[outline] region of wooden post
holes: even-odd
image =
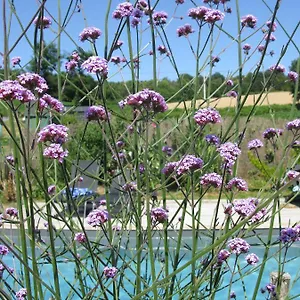
[[[289,293],[289,289],[290,285],[291,277],[289,273],[284,273],[284,274],[280,276],[281,283],[280,284],[280,290],[279,295],[273,296],[271,296],[271,299],[274,300],[285,300]],[[276,287],[278,286],[278,282],[279,276],[278,272],[271,272],[270,277],[272,285],[273,283]]]

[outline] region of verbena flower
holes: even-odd
[[[158,207],[160,208],[153,208],[151,211],[151,219],[154,224],[159,223],[163,223],[168,220],[168,213],[164,208]]]
[[[35,18],[33,22],[39,29],[43,28],[44,29],[49,28],[52,23],[51,19],[48,17],[44,16],[43,18],[37,17]]]
[[[114,45],[113,49],[116,50],[120,48],[124,43],[123,41],[119,40],[118,39]]]
[[[231,216],[233,213],[233,207],[231,203],[226,203],[228,204],[224,205],[224,214]]]
[[[64,158],[68,156],[68,150],[64,150],[60,144],[56,144],[55,143],[51,144],[46,148],[44,150],[43,155],[47,158],[52,159],[56,159],[61,163],[62,163]]]
[[[224,249],[223,249],[219,251],[217,258],[217,263],[220,265],[224,262],[229,258],[231,254],[228,250]]]
[[[200,179],[200,184],[206,186],[211,186],[217,188],[221,187],[222,183],[222,176],[218,174],[213,172],[213,173],[204,174]]]
[[[13,217],[17,218],[18,216],[18,210],[16,208],[10,207],[11,208],[7,208],[6,207],[5,214],[11,216],[9,217]]]
[[[279,73],[284,73],[285,71],[285,67],[282,65],[278,64],[276,67],[276,65],[272,65],[269,69],[271,72],[275,71]]]
[[[199,6],[201,7],[191,8],[188,12],[188,16],[194,19],[202,21],[204,20],[206,15],[210,10],[211,9],[204,6]]]
[[[294,179],[299,175],[300,175],[300,172],[295,171],[291,170],[289,170],[286,175],[289,180],[293,180]]]
[[[249,251],[250,247],[250,245],[244,240],[240,238],[235,238],[229,241],[228,242],[228,247],[231,251],[233,253],[238,255],[242,253],[247,253]]]
[[[207,143],[212,144],[216,146],[219,146],[220,144],[220,138],[217,136],[215,135],[209,134],[205,136],[205,139]]]
[[[100,29],[95,27],[86,27],[88,28],[84,28],[82,32],[79,35],[80,41],[83,42],[87,40],[94,41],[100,37],[102,33]]]
[[[178,27],[178,29],[176,30],[178,37],[184,36],[188,36],[190,34],[194,32],[194,31],[191,25],[189,24],[185,24],[185,25]]]
[[[212,108],[205,108],[197,111],[194,116],[194,119],[198,125],[203,126],[204,126],[210,123],[213,124],[220,123],[221,121],[221,117],[219,113],[216,109]]]
[[[205,18],[204,18],[206,22],[212,24],[218,21],[219,21],[223,20],[225,15],[220,11],[215,9],[211,9],[205,14]]]
[[[288,75],[287,75],[290,80],[290,81],[295,82],[297,82],[298,77],[298,73],[293,71],[288,72]]]
[[[168,51],[166,47],[162,45],[159,45],[157,49],[161,55],[164,54],[168,53]]]
[[[14,56],[11,60],[12,65],[14,66],[18,65],[21,61],[21,57],[17,56],[15,58]]]
[[[54,194],[56,190],[56,186],[55,185],[51,185],[47,188],[49,189],[47,190],[49,195],[53,195]]]
[[[159,12],[154,12],[152,16],[154,24],[157,26],[159,25],[163,25],[166,24],[168,16],[168,14],[166,12],[162,11],[157,11]],[[147,21],[150,22],[150,21],[151,20]]]
[[[45,94],[39,99],[38,106],[40,111],[43,111],[44,108],[52,109],[53,110],[60,113],[64,111],[64,105],[58,100],[51,96],[47,94]]]
[[[17,300],[25,300],[25,299],[27,295],[27,289],[25,288],[21,288],[17,293],[16,291],[16,296]]]
[[[169,162],[169,164],[168,162],[162,170],[162,173],[166,175],[167,176],[168,176],[174,172],[177,166],[177,162]]]
[[[109,220],[109,215],[107,211],[106,210],[96,209],[89,213],[89,214],[87,217],[87,223],[93,227],[96,227],[102,225]]]
[[[236,213],[237,213],[242,217],[251,217],[251,222],[257,222],[259,221],[265,216],[266,212],[266,208],[264,208],[255,214],[253,213],[256,211],[258,204],[258,199],[254,198],[249,198],[245,199],[236,200],[233,202],[233,206]]]
[[[287,130],[296,131],[298,131],[300,128],[300,119],[295,119],[295,120],[288,122],[286,125]]]
[[[262,141],[258,139],[254,139],[254,140],[249,141],[248,146],[247,146],[249,150],[257,149],[263,147],[263,145]]]
[[[271,28],[272,33],[273,32],[277,29],[277,23],[274,21],[272,25],[272,21],[268,21],[267,20],[266,25],[270,30]]]
[[[8,246],[7,248],[5,245],[0,245],[0,255],[7,255],[9,252]]]
[[[36,91],[38,94],[42,94],[46,92],[49,88],[45,79],[39,75],[34,73],[32,73],[26,72],[28,73],[24,73],[17,76],[17,79],[21,85],[28,89],[32,91]]]
[[[178,4],[182,4],[186,1],[184,0],[175,0],[175,3]]]
[[[99,74],[101,77],[106,78],[107,78],[108,72],[108,64],[106,60],[97,56],[92,56],[82,63],[81,67],[89,73],[95,74]]]
[[[65,63],[65,68],[67,72],[71,72],[75,70],[78,66],[78,62],[74,60],[71,60]]]
[[[181,175],[194,170],[201,169],[203,165],[203,160],[200,158],[196,157],[193,155],[185,155],[181,160],[177,162],[176,171],[177,175]]]
[[[241,23],[243,27],[255,28],[257,22],[257,18],[254,16],[250,14],[248,15],[247,15],[241,18]]]
[[[31,91],[21,85],[16,81],[9,80],[5,80],[5,81],[0,82],[0,100],[7,101],[12,102],[10,101],[16,100],[20,101],[22,103],[27,103],[35,100],[35,97]]]
[[[238,94],[236,91],[232,90],[226,93],[228,94],[225,94],[229,97],[237,98]]]
[[[237,144],[231,143],[232,142],[229,142],[222,144],[218,147],[217,151],[219,152],[221,157],[223,158],[224,164],[227,167],[225,168],[231,169],[237,159],[237,158],[241,153],[241,151]]]
[[[148,111],[155,112],[153,113],[163,112],[167,110],[167,105],[163,96],[156,92],[148,89],[145,89],[135,94],[129,95],[126,99],[121,101],[123,107],[126,105],[132,106],[136,108],[143,108]]]
[[[244,44],[243,47],[244,52],[247,56],[248,55],[250,50],[251,50],[251,45],[249,44]]]
[[[162,152],[166,153],[168,156],[171,156],[173,152],[173,149],[171,147],[167,146],[163,146],[162,148]]]
[[[280,241],[286,244],[295,242],[300,241],[300,225],[296,225],[295,227],[291,227],[287,228],[281,230],[279,238]]]
[[[107,114],[104,107],[100,105],[98,106],[91,106],[87,109],[86,113],[86,117],[88,121],[106,121],[110,119],[110,113]]]
[[[234,82],[233,81],[229,79],[229,80],[226,81],[226,85],[230,87],[234,86]]]
[[[259,258],[256,254],[252,253],[250,254],[248,254],[245,259],[248,264],[251,265],[255,265],[259,262]]]
[[[234,177],[226,184],[225,188],[228,190],[232,191],[234,187],[239,191],[248,191],[248,186],[246,181],[241,178],[235,177]]]
[[[283,131],[282,129],[270,128],[266,129],[263,133],[263,138],[266,139],[272,139],[274,138],[282,135]]]
[[[231,293],[230,291],[230,298],[232,299],[236,299],[236,294],[233,290]]]
[[[42,142],[47,143],[45,142],[50,142],[58,144],[62,144],[66,142],[67,141],[68,133],[67,133],[69,129],[65,126],[63,125],[51,124],[49,125],[48,125],[42,129],[40,131],[38,134],[38,142]]]
[[[130,17],[134,9],[133,5],[131,3],[127,2],[122,2],[124,3],[120,3],[114,11],[113,14],[113,18],[118,19],[120,19],[124,17]]]
[[[81,233],[76,233],[74,239],[74,241],[76,241],[81,244],[86,242],[87,240],[86,235],[84,233],[80,232]]]
[[[110,267],[106,266],[103,271],[105,277],[108,278],[112,278],[116,277],[118,270],[116,267]]]
[[[7,162],[11,165],[14,165],[14,157],[11,155],[7,155],[5,158]]]
[[[263,45],[259,45],[257,49],[258,49],[259,52],[263,52],[265,48],[265,46]]]
[[[266,40],[268,40],[272,42],[276,40],[276,37],[272,34],[270,34],[270,37],[267,33],[264,37],[264,40],[268,41]]]
[[[119,64],[121,61],[121,57],[117,56],[113,56],[115,57],[111,57],[111,62],[113,62],[115,64]]]
[[[137,187],[137,186],[136,182],[131,182],[127,183],[122,186],[122,190],[126,192],[132,191],[136,191]]]

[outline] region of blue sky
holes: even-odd
[[[176,28],[189,22],[196,30],[196,22],[187,16],[188,9],[195,6],[188,0],[182,5],[178,6],[175,13],[175,0],[161,0],[155,10],[163,10],[168,13],[170,22],[165,29],[180,73],[195,74],[195,60],[190,50],[187,40],[183,37],[178,38],[176,34]],[[72,17],[66,29],[68,35],[63,32],[61,46],[64,53],[71,53],[78,45],[85,49],[90,49],[89,42],[81,43],[77,37],[85,26],[95,26],[104,31],[105,15],[108,0],[82,0],[81,12],[76,12]],[[215,31],[213,38],[214,49],[212,54],[220,56],[220,62],[214,67],[214,72],[219,72],[225,75],[235,73],[238,63],[237,44],[224,34]],[[283,0],[277,16],[281,24],[288,33],[292,32],[299,21],[300,0]],[[262,0],[239,0],[241,16],[252,14],[258,18],[256,30],[271,18],[271,13]],[[150,39],[150,31],[147,25],[146,16],[143,21],[142,47],[144,55],[141,60],[141,68],[140,75],[141,79],[152,79],[152,57],[147,54],[151,50]],[[15,0],[14,2],[17,14],[23,26],[27,26],[38,7],[38,0]],[[275,55],[266,57],[263,67],[266,69],[277,62],[282,48],[287,42],[288,38],[278,23],[278,28],[275,34],[277,40],[270,45],[269,49],[275,51]],[[235,1],[231,0],[227,5],[232,8],[233,13],[225,15],[223,29],[235,37],[237,36],[237,21]],[[158,75],[160,79],[166,77],[175,81],[176,74],[168,59],[164,56],[158,56]],[[51,15],[56,19],[58,14],[58,2],[61,2],[62,19],[66,13],[70,0],[47,0],[45,16]],[[10,56],[22,56],[22,64],[31,59],[32,51],[25,37],[23,37]],[[11,47],[22,32],[16,17],[12,14],[9,42]],[[288,69],[292,59],[299,57],[299,53],[292,44],[281,62]],[[47,43],[54,41],[58,28],[54,21],[50,29],[44,31],[44,38]],[[263,37],[263,33],[259,30],[245,42],[255,48]],[[256,65],[261,55],[256,51],[251,58],[245,65],[245,73]],[[111,44],[118,23],[120,22],[109,17],[109,40]],[[111,62],[109,74],[112,80],[122,80],[118,70]],[[103,35],[96,42],[99,56],[103,56],[104,42]],[[247,27],[242,34],[243,39],[256,31]],[[300,30],[298,27],[294,40],[295,44],[300,46]],[[126,50],[127,40],[126,30],[121,37],[124,42],[124,54],[129,55]],[[30,26],[27,36],[33,43],[34,27]],[[126,67],[122,73],[123,78],[130,79],[130,70]],[[208,25],[202,32],[202,45],[207,37]],[[199,65],[204,65],[208,52],[204,51]],[[197,34],[193,33],[190,37],[191,42],[195,47]],[[273,10],[276,0],[265,0]],[[121,1],[113,0],[111,14],[113,10]],[[0,48],[3,52],[3,32],[1,32]],[[208,68],[203,68],[201,75],[208,75]],[[197,5],[201,6],[204,2],[197,0]],[[116,51],[114,55],[121,55],[120,51]],[[158,37],[157,45],[162,44]],[[73,41],[68,36],[72,37]]]

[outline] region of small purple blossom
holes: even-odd
[[[273,32],[276,30],[277,26],[276,22],[274,21],[272,25],[272,21],[268,21],[267,20],[266,25],[270,30],[271,28],[272,33]]]
[[[219,251],[217,258],[217,263],[220,265],[224,262],[229,258],[231,254],[228,250],[224,249],[223,249]]]
[[[242,17],[241,22],[242,26],[244,27],[255,28],[257,22],[257,18],[254,16],[249,14],[249,15]]]
[[[51,19],[48,17],[44,16],[43,18],[37,17],[35,18],[33,22],[39,29],[43,28],[44,29],[49,28],[52,23]]]
[[[232,143],[230,142],[226,142],[228,143],[221,144],[217,150],[220,154],[220,155],[223,159],[225,167],[231,169],[237,159],[237,158],[241,153],[241,151],[237,144]]]
[[[206,108],[198,110],[194,116],[194,119],[199,126],[204,126],[210,123],[213,124],[220,123],[221,121],[221,117],[219,113],[216,109],[212,108],[208,107],[210,108]]]
[[[118,39],[114,46],[114,50],[116,50],[120,48],[121,48],[121,46],[125,43],[123,41],[119,40]]]
[[[9,253],[9,249],[4,245],[0,245],[0,255],[7,255]]]
[[[78,66],[78,62],[74,60],[71,60],[65,63],[65,68],[67,72],[71,72],[75,70]]]
[[[230,87],[233,87],[234,85],[233,81],[229,79],[229,80],[226,81],[226,85]]]
[[[113,56],[115,57],[111,57],[111,62],[113,62],[115,64],[119,64],[121,61],[121,57],[119,56]]]
[[[21,288],[17,293],[16,291],[16,296],[17,300],[25,300],[25,298],[27,295],[27,289],[25,288]]]
[[[166,175],[167,176],[168,176],[174,172],[177,166],[177,162],[169,162],[169,164],[168,162],[162,170],[162,173]]]
[[[53,195],[54,194],[56,190],[56,186],[55,185],[51,185],[49,186],[47,191],[49,195]]]
[[[259,258],[256,254],[252,253],[251,253],[247,255],[245,259],[246,259],[246,261],[249,265],[253,265],[252,266],[257,264],[259,262]]]
[[[203,21],[204,20],[206,15],[210,10],[211,9],[204,6],[199,6],[201,7],[191,8],[188,12],[188,16],[192,18],[192,19],[201,20]]]
[[[167,13],[163,11],[161,11],[153,13],[152,17],[153,19],[154,24],[157,26],[166,24],[168,16],[168,14]]]
[[[225,15],[220,11],[215,9],[211,9],[205,14],[205,18],[204,18],[206,22],[212,24],[218,21],[219,21],[223,20]]]
[[[154,224],[159,223],[163,223],[168,220],[168,213],[164,208],[158,207],[160,208],[153,208],[151,211],[151,219]]]
[[[127,183],[122,186],[122,190],[126,192],[132,191],[136,191],[137,187],[137,186],[136,182],[131,182]]]
[[[148,89],[144,89],[144,90],[128,96],[125,100],[122,100],[122,104],[123,106],[127,105],[132,106],[136,108],[141,108],[142,106],[145,110],[149,111],[153,111],[154,113],[163,112],[167,110],[167,105],[164,98],[158,93],[154,91]]]
[[[47,94],[44,94],[39,100],[38,106],[40,111],[43,111],[44,108],[52,109],[53,110],[60,113],[64,111],[64,105],[58,100],[51,96]]]
[[[49,147],[45,148],[43,154],[46,158],[55,159],[56,159],[61,163],[62,163],[64,158],[68,156],[68,150],[64,150],[60,144],[51,143]]]
[[[267,33],[264,37],[265,40],[267,41],[268,40],[272,42],[276,40],[276,37],[272,34],[270,34],[270,37]]]
[[[251,45],[249,44],[244,44],[243,47],[244,52],[247,56],[248,55],[250,50],[251,50]]]
[[[206,142],[213,145],[218,146],[220,145],[220,138],[218,136],[210,134],[206,135],[205,138]]]
[[[241,178],[235,177],[234,177],[226,184],[225,188],[230,191],[232,191],[234,187],[239,191],[248,191],[248,186],[246,181]]]
[[[94,41],[100,37],[102,33],[101,30],[95,27],[86,27],[88,28],[84,28],[82,32],[79,35],[80,41],[83,42],[87,40]]]
[[[41,94],[45,93],[49,88],[47,84],[45,79],[39,75],[34,73],[32,73],[26,72],[28,73],[24,73],[17,76],[17,79],[21,85],[28,89],[32,91],[35,91]]]
[[[118,270],[116,267],[110,267],[106,266],[103,271],[104,276],[107,278],[115,278],[117,274]]]
[[[110,119],[110,113],[107,114],[104,107],[100,105],[98,106],[91,106],[87,109],[86,113],[86,117],[88,121],[106,121]]]
[[[171,156],[173,152],[173,149],[171,147],[167,146],[163,146],[162,148],[162,152],[166,153],[168,155],[166,156]]]
[[[289,170],[286,174],[287,178],[290,180],[292,180],[296,178],[300,175],[300,172],[295,171],[293,170]]]
[[[226,93],[227,97],[230,97],[237,98],[238,94],[236,91],[232,90],[228,92],[227,91],[227,95]]]
[[[89,214],[87,217],[87,222],[90,226],[95,227],[103,225],[104,223],[108,221],[109,217],[109,215],[107,211],[106,210],[96,209],[89,213]]]
[[[20,64],[21,60],[21,57],[17,56],[15,58],[14,56],[11,60],[11,64],[12,62],[13,67],[19,64]]]
[[[182,4],[186,1],[184,0],[175,0],[175,3],[178,4]]]
[[[258,139],[254,139],[254,140],[249,141],[248,146],[247,146],[249,150],[257,149],[263,147],[263,145],[262,141]]]
[[[6,155],[6,160],[10,165],[14,165],[14,157],[12,155],[8,155],[7,157]]]
[[[265,48],[265,46],[263,45],[259,45],[257,49],[258,49],[259,52],[263,52]]]
[[[15,100],[19,100],[22,103],[27,103],[35,100],[35,97],[33,93],[29,90],[18,83],[17,81],[6,80],[1,82],[0,83],[0,100],[12,102],[11,101]]]
[[[296,225],[295,227],[291,227],[287,228],[281,230],[279,238],[280,241],[286,244],[291,243],[298,241],[300,241],[300,225]]]
[[[254,198],[249,198],[245,199],[236,200],[233,202],[233,206],[236,213],[237,213],[242,217],[251,217],[251,222],[257,222],[259,221],[265,216],[266,212],[266,208],[264,208],[255,214],[258,204],[258,199]]]
[[[297,81],[298,77],[298,73],[293,71],[288,72],[288,75],[287,75],[290,80],[290,81],[295,82]]]
[[[67,133],[69,129],[65,126],[63,125],[51,124],[40,130],[40,132],[38,134],[38,142],[42,142],[44,143],[49,142],[58,144],[62,144],[66,142],[68,137],[68,133]]]
[[[157,49],[161,55],[164,54],[168,53],[168,51],[166,47],[162,45],[159,45]]]
[[[213,173],[204,174],[200,179],[200,184],[206,186],[211,186],[217,188],[221,187],[222,183],[222,176],[218,174],[213,172]]]
[[[193,171],[199,169],[201,169],[203,165],[203,160],[200,158],[196,157],[193,155],[185,155],[181,160],[177,162],[176,171],[177,175],[179,175],[179,176],[188,172]]]
[[[234,253],[238,255],[242,253],[247,253],[249,251],[250,247],[250,245],[244,240],[240,238],[235,238],[227,242],[229,243],[227,244],[232,253]]]
[[[124,3],[120,3],[114,11],[113,14],[113,18],[118,19],[120,19],[124,17],[130,17],[134,9],[133,5],[131,3],[127,2],[122,2]]]
[[[5,214],[11,216],[9,217],[13,217],[17,218],[18,216],[18,210],[16,208],[10,207],[12,208],[6,208],[5,213]]]
[[[124,141],[120,140],[116,142],[116,146],[119,148],[121,148],[125,145]]]
[[[263,133],[263,138],[266,139],[272,139],[274,138],[282,135],[283,131],[282,129],[270,128],[266,129]]]
[[[92,56],[82,63],[81,67],[89,73],[95,74],[99,74],[101,77],[106,78],[107,78],[108,72],[108,65],[106,60],[97,56]]]
[[[233,290],[231,293],[230,291],[230,298],[232,299],[236,299],[236,294]]]
[[[80,233],[76,233],[74,239],[74,241],[76,241],[81,244],[86,242],[87,239],[85,234],[81,232]]]
[[[287,130],[293,131],[295,132],[299,130],[300,128],[300,119],[295,119],[295,120],[288,122],[286,125]]]
[[[139,165],[139,170],[140,174],[144,174],[145,170],[145,166],[142,164]]]
[[[229,216],[233,214],[233,207],[231,203],[227,203],[229,204],[224,205],[224,214],[229,215]]]
[[[285,67],[282,65],[278,64],[276,67],[276,65],[272,65],[269,69],[271,72],[275,71],[273,72],[284,73],[285,71]]]
[[[179,27],[176,32],[177,32],[178,37],[182,37],[183,36],[187,37],[190,34],[194,32],[194,30],[193,30],[191,25],[190,24],[186,24],[184,25]]]

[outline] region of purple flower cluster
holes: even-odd
[[[175,0],[175,3],[178,4],[182,4],[186,1],[184,0]]]
[[[94,41],[100,37],[102,33],[101,30],[95,27],[86,27],[88,28],[84,28],[82,32],[79,35],[80,41],[83,42],[87,40]]]
[[[287,130],[296,131],[298,131],[300,128],[300,119],[295,119],[295,120],[288,122],[286,125]]]
[[[237,98],[238,94],[236,91],[232,90],[230,91],[226,94],[227,96],[228,97]]]
[[[272,34],[271,33],[269,37],[269,34],[265,34],[264,39],[265,41],[270,40],[268,41],[274,42],[276,39],[276,37]]]
[[[255,214],[253,213],[256,211],[258,204],[258,199],[254,198],[249,198],[245,199],[235,200],[233,203],[233,207],[235,211],[236,212],[242,217],[251,217],[251,222],[257,222],[261,220],[265,215],[266,213],[266,209],[264,208],[260,211]]]
[[[220,250],[217,256],[217,264],[220,265],[224,262],[229,258],[231,253],[227,250],[225,249],[221,249],[223,250]]]
[[[258,139],[254,139],[254,140],[249,141],[248,145],[248,149],[250,150],[257,149],[263,147],[263,145],[262,141]]]
[[[218,21],[223,20],[224,16],[224,15],[221,11],[209,8],[202,6],[198,7],[189,9],[188,16],[194,19],[202,21],[206,21],[208,23],[212,24]]]
[[[86,113],[86,117],[88,121],[106,121],[110,119],[110,113],[106,114],[105,108],[103,106],[99,105],[100,106],[90,106],[87,111]]]
[[[137,187],[137,186],[136,182],[131,182],[127,183],[122,186],[122,190],[126,192],[132,191],[136,191]]]
[[[47,158],[53,159],[57,159],[60,163],[62,163],[64,158],[68,156],[68,150],[64,150],[60,144],[58,144],[52,143],[54,144],[50,144],[50,146],[44,149],[43,155]]]
[[[242,253],[247,253],[249,251],[250,247],[250,245],[244,240],[240,238],[235,238],[227,242],[229,243],[227,244],[232,253],[234,253],[238,255]]]
[[[173,173],[176,169],[177,165],[177,162],[169,162],[169,164],[168,162],[162,170],[162,173],[166,175],[167,176],[168,176]]]
[[[11,217],[13,217],[17,218],[18,216],[18,210],[16,208],[10,207],[11,208],[6,208],[5,213],[7,215]]]
[[[164,54],[168,53],[168,51],[166,47],[162,45],[159,45],[157,49],[161,55]]]
[[[273,284],[271,283],[269,283],[265,286],[266,287],[261,289],[261,293],[265,293],[266,291],[274,297],[276,297],[276,286]]]
[[[241,23],[243,27],[255,28],[257,22],[257,18],[255,16],[248,14],[250,15],[245,16],[241,18]]]
[[[124,3],[120,3],[114,11],[113,14],[113,18],[118,19],[120,19],[124,17],[130,17],[134,9],[133,5],[131,3],[127,2],[122,2]]]
[[[234,83],[233,81],[229,79],[229,80],[226,81],[226,85],[230,87],[233,87]]]
[[[293,180],[294,179],[298,176],[300,175],[300,172],[295,171],[291,170],[289,170],[286,175],[289,180]]]
[[[44,94],[39,100],[38,106],[40,111],[43,111],[44,108],[48,108],[60,113],[64,111],[64,105],[58,100],[48,94]]]
[[[248,191],[248,186],[246,181],[240,178],[234,177],[229,181],[225,187],[227,190],[232,191],[234,187],[239,191]]]
[[[263,133],[263,138],[266,139],[272,139],[276,137],[281,136],[283,134],[283,130],[281,129],[270,128],[266,129]]]
[[[291,227],[281,230],[279,240],[284,243],[286,244],[291,243],[298,241],[300,241],[300,225],[296,225],[295,227]]]
[[[246,259],[246,261],[249,265],[253,265],[252,266],[257,264],[259,262],[259,258],[256,254],[252,253],[251,253],[247,255],[245,259]]]
[[[36,91],[38,94],[42,94],[46,92],[49,88],[47,84],[45,79],[39,75],[34,73],[30,73],[29,72],[21,74],[20,74],[17,78],[20,84],[26,88],[32,91]]]
[[[66,142],[67,141],[68,133],[67,133],[69,129],[65,126],[63,125],[51,124],[40,130],[40,132],[38,134],[38,142],[42,142],[44,143],[49,142],[53,143],[62,144]]]
[[[230,142],[226,142],[228,143],[221,144],[217,150],[220,154],[220,155],[223,159],[224,163],[224,166],[229,169],[231,169],[237,159],[237,158],[241,153],[241,151],[237,144],[232,143]]]
[[[176,172],[179,176],[186,173],[190,171],[195,171],[193,170],[201,169],[203,165],[203,160],[200,158],[196,157],[193,155],[185,155],[180,161],[176,162]]]
[[[13,67],[17,65],[21,62],[21,57],[17,56],[15,58],[14,56],[11,60],[11,64],[12,62]]]
[[[119,102],[120,107],[124,107],[126,105],[132,106],[136,108],[140,108],[142,107],[146,110],[150,112],[151,111],[155,112],[153,113],[163,112],[167,110],[167,105],[164,98],[158,93],[154,91],[148,89],[144,89],[144,90],[128,96],[126,99]]]
[[[213,172],[213,173],[204,174],[200,179],[200,184],[206,186],[211,186],[217,188],[221,187],[222,183],[222,177],[218,174]]]
[[[114,50],[116,50],[120,48],[124,43],[123,41],[119,40],[117,40],[114,46]]]
[[[109,220],[109,215],[107,211],[106,210],[96,209],[89,213],[89,214],[87,217],[87,223],[93,227],[96,227],[102,225]]]
[[[118,270],[116,267],[110,267],[106,266],[103,271],[104,276],[107,278],[112,278],[116,277]]]
[[[169,15],[165,12],[163,11],[159,11],[154,13],[153,14],[152,16],[154,24],[157,26],[166,24],[168,16]],[[150,21],[149,19],[148,23]]]
[[[153,224],[162,223],[163,223],[168,220],[168,212],[163,208],[159,207],[157,208],[153,208],[151,211],[151,219],[153,223]]]
[[[265,46],[263,45],[259,45],[257,49],[258,49],[259,52],[263,52],[265,48]]]
[[[16,296],[17,300],[25,300],[25,299],[27,295],[27,289],[25,288],[21,288],[17,293],[16,291]]]
[[[272,21],[268,21],[267,20],[266,25],[271,31],[272,32],[276,31],[277,27],[277,23],[274,21],[272,25]]]
[[[40,29],[42,28],[44,29],[49,28],[52,23],[51,19],[48,17],[44,16],[42,19],[38,17],[34,19],[33,23]]]
[[[219,113],[216,109],[212,108],[208,107],[210,108],[206,108],[198,110],[194,116],[194,119],[198,125],[203,127],[204,126],[210,123],[214,124],[222,122],[221,121],[221,117]]]
[[[114,56],[112,57],[111,58],[111,62],[113,62],[115,64],[119,64],[121,61],[121,57],[119,56]]]
[[[7,157],[6,155],[6,160],[10,165],[14,165],[14,157],[12,155],[8,155]]]
[[[99,74],[101,77],[106,78],[107,78],[108,72],[108,64],[106,60],[97,56],[92,56],[82,63],[81,67],[89,73],[95,74]]]
[[[293,71],[289,71],[291,72],[288,72],[288,78],[291,80],[289,81],[296,82],[298,78],[298,73]]]
[[[210,134],[206,135],[205,138],[206,142],[213,145],[218,146],[220,145],[220,138],[218,136]]]
[[[49,186],[47,191],[49,195],[53,195],[54,194],[56,190],[56,186],[55,185],[51,185]]]
[[[74,71],[76,67],[78,67],[80,59],[80,58],[79,54],[75,51],[74,51],[71,56],[70,60],[67,62],[65,64],[66,71],[69,72]]]
[[[191,25],[190,24],[186,24],[184,25],[179,27],[176,32],[177,32],[178,37],[185,36],[185,37],[194,32],[194,30],[193,30]]]
[[[173,149],[171,147],[167,146],[163,146],[162,148],[162,152],[166,153],[168,155],[166,156],[171,156],[173,152]]]
[[[248,55],[250,50],[251,50],[251,45],[249,44],[244,44],[243,47],[244,52],[247,56]]]
[[[87,239],[85,234],[81,232],[80,233],[76,233],[74,239],[74,241],[76,241],[81,244],[86,242]]]
[[[7,101],[19,100],[20,102],[25,103],[30,102],[35,100],[35,97],[31,91],[26,88],[25,88],[16,81],[9,80],[5,80],[5,81],[0,82],[0,100]]]
[[[4,245],[0,245],[0,255],[5,255],[9,254],[9,249]]]
[[[276,65],[272,65],[269,69],[271,72],[275,71],[273,72],[284,73],[285,71],[285,67],[282,65],[278,64],[276,67]]]

